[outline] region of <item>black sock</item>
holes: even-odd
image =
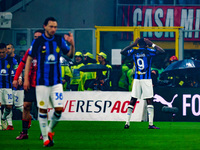
[[[26,120],[22,119],[22,132],[25,134],[29,133],[28,132],[28,128],[29,120]]]

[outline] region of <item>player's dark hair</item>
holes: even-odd
[[[38,32],[42,34],[44,33],[44,30],[40,29],[39,29],[35,31],[34,34]]]
[[[146,41],[145,43],[144,38],[140,38],[138,41],[139,46],[146,46]]]
[[[49,21],[56,21],[57,23],[57,20],[53,17],[49,17],[47,18],[46,18],[43,24],[44,25],[46,26],[47,25]]]
[[[11,43],[7,43],[9,44],[6,44],[6,46],[11,45],[13,49],[14,47],[15,46]]]
[[[2,49],[6,48],[6,44],[4,43],[0,43],[0,49]]]

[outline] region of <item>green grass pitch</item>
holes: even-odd
[[[148,122],[131,122],[131,125],[129,129],[124,129],[124,122],[116,122],[94,121],[60,121],[55,129],[54,146],[46,149],[54,149],[58,150],[69,149],[75,150],[74,149],[82,150],[81,149],[110,149],[117,150],[115,149],[124,150],[162,150],[187,150],[200,149],[200,122],[155,122],[156,127],[157,126],[161,128],[158,130],[153,130],[147,129],[148,126]],[[0,131],[0,150],[34,150],[43,149],[43,141],[39,139],[40,134],[39,125],[38,121],[32,121],[32,125],[29,131],[29,139],[25,140],[18,140],[14,139],[20,134],[22,124],[21,121],[13,121],[14,127],[15,129],[12,131]]]

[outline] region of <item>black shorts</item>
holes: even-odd
[[[36,88],[34,87],[29,87],[31,88],[27,91],[24,91],[24,102],[36,102]]]

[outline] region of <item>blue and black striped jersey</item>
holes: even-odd
[[[12,57],[5,56],[7,57],[0,59],[0,71],[1,69],[0,76],[0,88],[12,88],[12,72],[17,69],[18,64],[16,60],[17,59],[15,59]]]
[[[18,63],[19,64],[21,60],[20,56],[15,54],[14,58],[15,58]]]
[[[20,57],[19,56],[15,54],[15,56],[13,58],[17,61],[18,65],[20,62]],[[15,75],[16,71],[14,68],[11,73],[12,79],[12,81]],[[10,57],[9,55],[8,57]]]
[[[19,56],[15,54],[13,58],[17,61],[18,65],[20,62],[20,57]],[[16,72],[15,68],[14,70],[12,70],[11,74],[12,78],[12,82],[13,80]],[[13,87],[14,90],[23,90],[23,85],[20,86],[18,85],[17,89]]]
[[[128,56],[133,56],[133,58],[135,65],[135,77],[133,78],[138,79],[151,79],[151,71],[152,57],[156,55],[156,50],[154,49],[144,48],[140,48],[138,49],[133,49],[128,51]]]
[[[36,81],[36,85],[43,85],[50,86],[55,85],[59,83],[62,83],[61,72],[60,60],[61,52],[62,50],[63,54],[67,54],[69,52],[70,48],[62,37],[58,35],[54,35],[51,39],[47,38],[43,33],[39,38],[33,41],[29,52],[29,56],[30,56],[37,59],[37,67],[38,65],[36,76],[37,74]]]

